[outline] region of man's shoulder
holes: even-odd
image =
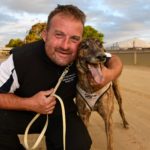
[[[32,64],[33,60],[35,60],[40,56],[41,58],[41,54],[44,48],[44,41],[40,40],[41,41],[37,41],[32,43],[26,44],[20,47],[16,47],[16,48],[12,50],[12,54],[15,67],[16,66],[24,65],[28,64]]]
[[[42,40],[38,40],[40,41],[37,41],[23,45],[24,46],[14,48],[13,50],[12,48],[12,54],[17,55],[24,55],[24,56],[34,52],[35,51],[37,51],[44,48],[44,41]]]

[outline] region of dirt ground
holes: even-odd
[[[123,128],[121,119],[118,110],[118,106],[116,100],[115,103],[115,109],[113,115],[113,120],[114,124],[113,126],[114,144],[114,150],[149,150],[150,148],[150,67],[129,66],[125,66],[119,80],[120,82],[120,89],[122,94],[123,100],[123,106],[125,111],[126,117],[130,125],[129,129],[125,129]],[[104,128],[103,120],[99,117],[97,113],[94,112],[92,115],[90,120],[89,131],[93,140],[92,150],[106,150],[106,138]],[[44,143],[43,141],[37,150],[45,150]],[[32,138],[34,141],[34,137],[32,135],[31,141],[32,143]]]
[[[115,100],[115,110],[113,114],[114,130],[114,150],[149,150],[150,148],[150,94],[150,68],[148,67],[143,67],[125,66],[119,80],[120,82],[120,87],[123,99],[123,104],[126,115],[126,117],[130,125],[130,129],[125,129],[123,128],[121,122],[122,124],[118,110],[118,106]],[[93,145],[92,150],[106,150],[106,141],[103,122],[102,120],[98,115],[94,113],[91,119],[90,124],[90,131],[91,135],[93,138]]]

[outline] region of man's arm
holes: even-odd
[[[112,56],[106,64],[106,65],[110,72],[111,80],[113,80],[117,79],[120,75],[122,71],[123,67],[123,66],[122,62],[118,56],[114,55],[112,55]]]
[[[39,92],[31,97],[27,98],[20,97],[13,94],[17,88],[19,88],[20,84],[19,86],[18,80],[17,73],[16,73],[13,61],[12,55],[0,65],[0,109],[20,110],[34,111],[35,112],[43,114],[52,113],[55,106],[56,101],[55,98],[50,96],[53,90],[51,89],[52,90],[43,91]]]
[[[48,95],[51,95],[53,91],[53,89],[50,89],[52,90],[38,92],[38,93],[31,97],[27,98],[23,98],[15,95],[16,94],[10,93],[0,93],[0,109],[17,110],[33,111],[38,113],[45,114],[49,114],[53,112],[56,102],[55,98]]]
[[[104,78],[104,79],[101,84],[102,88],[104,86],[111,81],[112,81],[118,78],[122,71],[123,67],[123,66],[122,62],[118,56],[114,55],[112,55],[112,57],[107,61],[106,65],[107,66],[103,68],[102,71]]]

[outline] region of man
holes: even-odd
[[[45,114],[49,114],[49,124],[45,135],[46,137],[46,145],[48,150],[63,150],[62,135],[62,121],[60,104],[58,103],[54,97],[50,96],[60,76],[67,65],[73,62],[69,69],[68,73],[59,87],[56,93],[62,98],[65,106],[66,114],[66,125],[67,129],[66,138],[66,150],[89,150],[92,142],[85,126],[77,114],[77,108],[73,101],[76,93],[75,91],[76,85],[76,70],[74,61],[76,57],[78,45],[81,43],[85,19],[85,14],[75,6],[69,5],[58,5],[56,9],[50,13],[47,24],[47,28],[43,31],[42,36],[43,40],[29,44],[19,48],[12,50],[12,53],[8,59],[0,65],[0,71],[0,121],[1,119],[0,128],[0,146],[1,150],[19,150],[24,149],[20,143],[17,134],[23,134],[27,125],[37,112],[38,113],[43,114],[32,127],[30,131],[32,133],[40,133],[45,122]],[[107,68],[103,68],[104,79],[102,86],[103,86],[108,82],[118,77],[121,72],[122,64],[117,56],[113,56],[107,63]]]

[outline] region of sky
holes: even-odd
[[[86,25],[90,25],[100,32],[104,33],[104,43],[108,44],[125,40],[131,39],[136,37],[150,42],[150,0],[29,0],[0,0],[0,47],[2,47],[8,43],[10,39],[14,38],[18,38],[23,39],[30,29],[32,25],[33,25],[39,22],[46,22],[48,14],[59,4],[72,4],[84,11],[87,16]]]

